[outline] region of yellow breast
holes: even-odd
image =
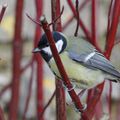
[[[81,88],[82,89],[92,88],[93,87],[103,82],[105,76],[104,75],[102,72],[102,71],[95,69],[97,70],[93,70],[86,67],[77,62],[70,59],[67,52],[63,52],[65,53],[60,54],[60,57],[61,59],[67,74],[72,83],[75,83],[77,87]],[[49,63],[51,69],[57,76],[61,77],[58,70],[55,62],[53,58],[52,58]]]

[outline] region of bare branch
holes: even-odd
[[[33,19],[27,12],[26,15],[31,21],[40,26],[41,26],[40,22],[34,19]]]
[[[0,24],[1,22],[3,17],[7,7],[7,4],[4,4],[2,7],[2,9],[0,13]]]
[[[63,6],[59,16],[52,22],[49,24],[49,26],[55,24],[61,17],[64,11],[64,6]]]
[[[80,1],[76,0],[76,13],[77,17],[76,15],[77,20],[77,24],[76,29],[74,35],[75,36],[79,35],[78,34],[79,24],[79,10],[78,5],[79,7],[79,2]]]

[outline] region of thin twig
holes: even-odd
[[[64,6],[63,6],[59,16],[52,22],[47,25],[49,26],[55,24],[61,17],[64,11]]]
[[[79,10],[78,5],[79,7],[79,2],[80,1],[76,0],[76,13],[77,17],[76,15],[77,21],[76,29],[74,35],[75,36],[79,35],[78,34],[79,24]]]
[[[46,110],[52,101],[56,93],[56,90],[55,90],[50,98],[48,102],[43,109],[43,110],[40,115],[40,118],[43,116]]]
[[[62,14],[63,14],[64,10],[64,6],[63,6],[60,14],[54,21],[48,24],[48,26],[50,26],[54,24],[60,19]],[[26,12],[26,16],[32,21],[36,24],[39,24],[37,25],[42,26],[39,21],[38,21],[34,19],[27,13]]]
[[[41,26],[40,22],[34,19],[27,13],[26,12],[26,16],[32,21],[36,24],[40,26]]]
[[[91,27],[92,37],[91,42],[94,46],[98,46],[97,43],[97,39],[96,41],[97,35],[96,37],[97,33],[96,35],[97,31],[96,26],[97,28],[96,24],[97,20],[96,22],[97,15],[96,17],[97,13],[96,15],[97,10],[97,6],[95,5],[97,5],[97,1],[95,0],[90,1],[92,2],[91,9],[92,13],[91,14]]]
[[[31,96],[32,87],[33,79],[33,74],[34,68],[34,64],[32,62],[31,68],[31,72],[29,84],[28,90],[28,94],[26,100],[25,108],[23,114],[23,119],[21,120],[25,120],[26,118],[26,114],[28,109],[29,103]]]
[[[108,17],[108,22],[107,29],[107,33],[108,35],[111,25],[111,24],[113,13],[113,4],[114,2],[113,1],[115,0],[111,0],[109,8]]]
[[[71,15],[69,19],[67,19],[67,21],[63,24],[63,28],[62,26],[63,30],[73,21],[74,17],[74,15],[72,15],[72,17]],[[82,11],[85,6],[85,4],[86,6],[88,2],[92,0],[84,0],[83,2],[79,7],[79,11]]]
[[[7,7],[7,4],[4,4],[2,7],[2,9],[0,13],[0,24],[1,22],[3,17]]]
[[[114,45],[116,45],[120,43],[120,38],[117,38],[119,39],[115,41]]]
[[[11,87],[11,83],[7,84],[9,85],[4,86],[2,90],[0,92],[0,98],[3,94],[3,93]]]
[[[21,74],[29,67],[32,65],[34,59],[32,58],[33,59],[29,61],[21,70]]]
[[[91,36],[89,31],[83,22],[81,18],[79,18],[79,24],[86,36],[89,40],[91,40]],[[76,15],[76,10],[75,9],[72,1],[71,0],[67,0],[68,3],[76,19],[77,13]]]

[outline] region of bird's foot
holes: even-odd
[[[62,84],[63,88],[69,92],[70,91],[76,88],[76,85],[74,84],[72,84],[72,88],[68,89],[66,85],[65,87],[65,85],[62,81]]]
[[[79,108],[75,107],[75,103],[74,105],[75,111],[78,112],[83,112],[87,109],[87,105],[88,104],[84,103],[82,105],[83,108],[81,109],[77,109]]]
[[[76,87],[76,85],[74,84],[72,84],[72,88],[68,89],[66,86],[66,89],[68,92],[75,89]]]
[[[84,112],[87,108],[87,104],[85,103],[82,104],[83,108],[82,109],[78,109],[75,104],[76,103],[71,102],[73,103],[68,103],[66,104],[73,108],[76,112]]]

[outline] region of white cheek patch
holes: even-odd
[[[60,53],[62,49],[63,43],[62,39],[61,39],[56,43],[56,47],[58,51],[58,53]]]
[[[42,49],[43,51],[51,56],[52,54],[50,47],[46,47]]]
[[[63,44],[63,41],[61,40],[57,40],[59,41],[55,44],[58,52],[59,54],[61,52]],[[50,47],[49,46],[42,49],[45,53],[46,53],[51,56],[52,54]]]

